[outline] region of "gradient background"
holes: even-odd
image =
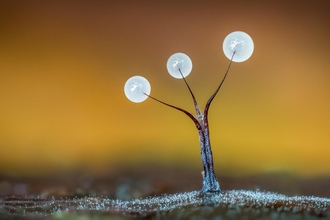
[[[127,79],[134,75],[144,75],[152,85],[151,95],[172,104],[193,112],[194,108],[188,91],[182,81],[172,78],[167,72],[165,65],[169,56],[176,52],[183,52],[189,55],[193,62],[193,70],[187,79],[202,108],[221,80],[230,61],[222,53],[222,42],[228,33],[238,30],[246,32],[254,39],[255,52],[247,62],[233,64],[227,79],[220,92],[212,104],[209,114],[212,149],[218,174],[241,175],[268,172],[288,172],[305,176],[330,175],[330,75],[330,27],[329,1],[186,1],[22,1],[0,1],[0,173],[23,175],[39,175],[78,170],[96,172],[104,170],[118,169],[123,165],[134,168],[141,164],[168,166],[185,166],[202,170],[197,132],[191,120],[181,113],[157,103],[150,99],[140,104],[130,103],[123,94],[123,86]]]

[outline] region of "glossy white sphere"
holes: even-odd
[[[226,36],[223,43],[223,49],[225,56],[229,59],[231,59],[234,52],[235,52],[233,59],[234,62],[243,62],[250,58],[254,50],[254,44],[252,39],[249,35],[244,32],[240,31],[235,31]]]
[[[186,54],[182,53],[176,53],[172,55],[171,55],[168,60],[167,63],[167,69],[170,75],[175,78],[180,79],[181,79],[183,74],[184,78],[185,77],[189,75],[192,69],[192,62],[190,58]],[[182,74],[181,76],[179,69],[180,69]]]
[[[133,76],[126,81],[124,88],[124,92],[127,98],[131,101],[137,103],[145,101],[148,97],[147,95],[150,95],[151,89],[151,87],[149,81],[145,78],[141,76]]]

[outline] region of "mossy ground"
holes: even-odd
[[[201,186],[201,176],[193,170],[187,169],[178,169],[145,168],[137,170],[129,170],[117,172],[110,172],[106,175],[94,176],[90,174],[74,174],[58,176],[34,178],[22,178],[6,176],[0,176],[0,219],[129,219],[133,218],[146,219],[324,219],[330,219],[330,187],[330,178],[313,178],[303,179],[287,174],[267,174],[243,177],[218,177],[223,193],[217,196],[206,197],[197,193]],[[324,197],[320,199],[315,197]]]

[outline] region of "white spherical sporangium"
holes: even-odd
[[[254,50],[254,44],[252,39],[249,35],[244,32],[240,31],[235,31],[226,36],[223,43],[223,51],[225,55],[228,59],[232,58],[234,51],[235,53],[233,60],[235,62],[243,62],[250,58]]]
[[[131,101],[137,103],[145,101],[148,97],[147,95],[150,95],[151,89],[151,87],[149,81],[145,78],[141,76],[133,76],[127,80],[124,86],[124,92],[127,98]]]
[[[179,79],[183,79],[182,78],[182,75],[185,77],[189,75],[192,69],[192,62],[190,58],[186,54],[182,53],[176,53],[172,55],[171,55],[168,60],[167,63],[167,69],[170,75],[175,78]],[[180,74],[180,70],[182,74],[183,75]]]

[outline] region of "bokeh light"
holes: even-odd
[[[226,81],[209,110],[210,136],[217,175],[243,175],[266,172],[288,172],[305,176],[330,175],[330,75],[330,51],[326,45],[330,35],[329,26],[330,14],[326,2],[296,1],[243,1],[239,3],[229,1],[175,2],[175,8],[171,1],[55,1],[1,1],[0,9],[0,173],[23,175],[38,175],[77,170],[99,172],[124,166],[133,167],[142,164],[173,166],[188,166],[202,171],[197,130],[187,117],[150,99],[137,105],[129,101],[122,92],[124,83],[133,75],[142,75],[149,80],[153,88],[153,97],[193,112],[194,110],[190,95],[182,80],[176,80],[168,74],[165,66],[169,56],[178,51],[184,51],[194,62],[193,70],[187,79],[202,108],[221,80],[229,63],[222,50],[222,43],[227,34],[237,30],[243,30],[251,36],[255,44],[253,56],[245,63],[233,63]]]

